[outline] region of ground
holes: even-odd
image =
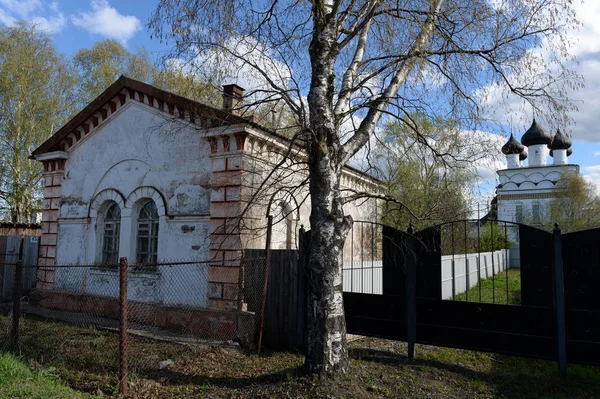
[[[131,398],[428,398],[545,398],[549,399],[570,398],[597,398],[600,391],[600,368],[569,365],[569,376],[560,376],[556,362],[544,361],[455,349],[417,345],[416,361],[407,360],[405,343],[373,338],[356,340],[350,344],[351,363],[349,372],[334,379],[305,376],[302,372],[303,356],[298,353],[266,351],[260,356],[233,348],[216,347],[201,349],[130,336]],[[19,356],[30,368],[61,379],[73,389],[99,396],[115,396],[118,367],[118,338],[114,332],[75,327],[61,323],[26,317],[23,325]],[[0,319],[1,331],[7,331],[8,319],[4,317]],[[0,383],[0,397],[8,397],[6,386]],[[73,397],[69,396],[17,396],[22,398]],[[160,369],[160,362],[171,359],[174,363]],[[7,345],[6,337],[1,336],[2,344]]]
[[[514,305],[521,304],[521,284],[520,269],[515,268],[503,271],[490,278],[480,280],[478,284],[466,292],[462,293],[456,295],[455,300],[460,301],[505,304],[510,304]]]

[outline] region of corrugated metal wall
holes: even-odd
[[[13,295],[15,266],[16,261],[21,259],[23,263],[23,294],[27,293],[35,286],[39,245],[39,236],[28,236],[12,235],[10,236],[0,236],[0,298],[7,300],[11,300]]]

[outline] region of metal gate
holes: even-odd
[[[568,362],[600,364],[600,298],[594,284],[600,281],[600,229],[560,236],[558,229],[554,234],[528,226],[506,222],[488,221],[486,226],[479,221],[459,221],[433,227],[411,234],[383,226],[383,295],[344,293],[348,333],[404,340],[420,343],[559,360],[559,353],[564,354],[565,344]],[[509,299],[509,283],[514,276],[519,276],[518,300]],[[481,229],[487,229],[486,242],[492,246],[483,251]],[[489,293],[491,287],[493,301],[482,300],[482,286]],[[452,277],[451,292],[446,289],[448,276]],[[555,260],[555,253],[560,254],[564,246],[564,255]],[[449,259],[449,267],[441,264]],[[564,275],[561,267],[564,258]],[[561,285],[564,278],[564,293]],[[506,291],[506,300],[501,294]]]

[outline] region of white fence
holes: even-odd
[[[383,294],[382,283],[383,273],[382,275],[383,265],[382,260],[367,261],[345,261],[343,265],[343,291],[348,292],[374,294]]]
[[[477,285],[480,279],[484,279],[503,271],[510,267],[511,262],[508,250],[504,249],[492,252],[459,254],[442,256],[442,299],[452,299],[453,295],[457,295]],[[348,292],[374,294],[382,294],[383,267],[382,260],[372,261],[346,261],[343,265],[343,291]]]
[[[484,279],[503,271],[510,267],[510,259],[508,250],[505,249],[492,252],[459,254],[442,256],[442,299],[452,299],[453,295],[459,294],[477,285],[480,279]]]

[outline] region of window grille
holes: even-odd
[[[103,265],[107,265],[114,266],[118,265],[119,257],[120,224],[121,216],[121,211],[119,206],[115,202],[107,209],[103,224],[103,232],[102,255],[101,261]]]
[[[155,204],[151,199],[143,204],[139,211],[137,223],[137,240],[136,259],[138,264],[145,269],[153,269],[152,265],[157,263],[158,228],[159,224],[159,219],[157,209]]]

